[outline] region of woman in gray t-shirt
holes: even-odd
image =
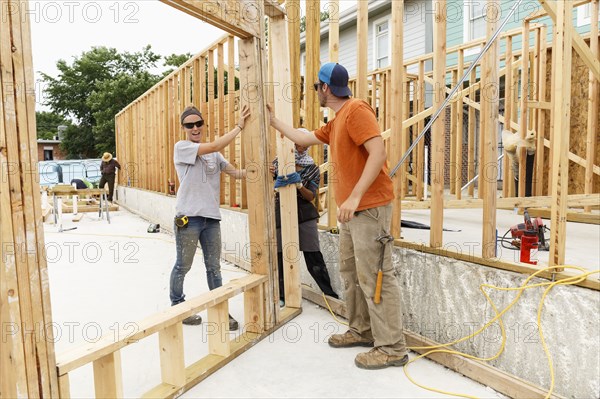
[[[243,129],[246,120],[250,115],[249,107],[244,106],[241,110],[238,122],[231,131],[219,137],[212,142],[201,142],[205,135],[204,121],[199,110],[193,106],[185,109],[180,118],[182,126],[188,138],[176,143],[174,149],[174,164],[180,183],[176,203],[175,233],[177,256],[170,278],[170,304],[175,305],[184,301],[183,285],[185,276],[191,268],[199,240],[203,251],[208,285],[211,291],[223,285],[220,268],[221,248],[220,217],[220,173],[224,172],[237,179],[245,178],[247,171],[235,169],[219,152],[229,144]],[[196,325],[201,324],[201,317],[196,314],[183,320],[183,324]],[[229,330],[238,329],[238,322],[229,315]]]

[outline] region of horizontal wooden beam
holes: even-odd
[[[463,357],[459,355],[447,353],[438,352],[427,355],[428,358],[473,380],[481,383],[503,394],[513,398],[546,398],[547,391],[515,376],[502,371],[486,363]],[[407,347],[430,347],[439,345],[437,342],[406,330],[404,330]],[[421,354],[431,351],[431,349],[413,349],[417,352]],[[553,394],[551,398],[561,398],[560,396]]]
[[[115,332],[103,336],[99,341],[82,345],[57,356],[57,365],[59,377],[77,368],[101,358],[139,340],[155,333],[194,314],[207,309],[247,290],[264,283],[268,280],[267,276],[252,274],[232,281],[218,288],[172,307],[166,309],[135,324],[136,331],[132,333],[130,327],[117,332],[122,339],[115,340]]]
[[[551,110],[551,104],[550,102],[542,101],[531,101],[527,103],[528,107],[531,108],[542,109]]]
[[[588,213],[580,211],[567,211],[567,221],[570,222],[592,224],[600,224],[600,213]],[[528,208],[528,212],[531,217],[540,217],[544,219],[550,219],[551,211],[549,208]]]
[[[447,48],[447,54],[449,54],[463,50],[471,49],[475,47],[484,45],[486,42],[486,38],[483,38],[475,40],[469,42],[451,47]],[[404,65],[408,66],[424,61],[428,61],[433,59],[433,53],[428,53],[404,61]],[[518,27],[513,29],[503,32],[498,36],[498,40],[510,36],[518,36],[522,34],[522,28]],[[545,25],[541,24],[531,24],[530,29],[532,30],[540,28]]]
[[[260,3],[257,1],[252,2],[248,1],[238,1],[216,0],[207,1],[197,0],[159,0],[162,2],[201,20],[206,22],[228,33],[244,39],[252,37],[260,37],[260,18],[260,12],[257,7]]]
[[[304,286],[302,288],[302,294],[303,298],[317,304],[322,307],[326,309],[330,309],[336,314],[346,314],[346,303],[345,301],[326,296],[325,298],[322,292],[316,290],[310,287]]]
[[[271,0],[264,0],[265,10],[265,15],[266,15],[272,18],[275,17],[283,17],[287,14],[286,13],[282,7],[281,7],[277,1]]]
[[[550,207],[554,200],[549,196],[539,196],[537,197],[519,197],[497,198],[497,209],[506,209],[538,207]],[[577,207],[598,205],[600,202],[600,194],[576,194],[568,196],[567,207]],[[475,198],[458,200],[444,200],[444,209],[456,209],[483,208],[483,200]],[[424,201],[402,201],[402,209],[406,210],[415,209],[429,209],[431,202],[428,200]]]

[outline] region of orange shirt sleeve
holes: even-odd
[[[332,128],[332,124],[333,120],[331,121],[330,121],[325,125],[321,127],[313,132],[315,135],[317,139],[326,144],[330,144],[330,135]]]
[[[359,146],[363,144],[370,139],[374,137],[380,136],[380,129],[374,112],[370,106],[363,101],[361,101],[356,103],[355,108],[349,113],[346,121],[346,125],[351,138],[356,145]]]

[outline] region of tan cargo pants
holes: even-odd
[[[350,331],[356,333],[365,338],[374,339],[374,345],[389,355],[397,356],[406,354],[406,346],[403,332],[402,313],[400,298],[400,288],[392,264],[392,256],[393,242],[388,243],[383,263],[383,280],[380,303],[376,305],[373,301],[378,273],[384,246],[376,240],[380,235],[390,234],[392,208],[390,204],[357,212],[350,222],[341,224],[340,231],[340,255],[341,259],[340,272],[344,284]]]

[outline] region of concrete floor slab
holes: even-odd
[[[55,226],[45,225],[45,232],[56,347],[57,354],[86,342],[92,342],[104,334],[116,334],[116,327],[127,325],[133,332],[136,328],[136,322],[169,306],[168,292],[170,272],[175,259],[174,238],[168,233],[146,233],[148,222],[126,211],[111,213],[111,224],[99,219],[96,214],[88,214],[78,223],[64,222],[64,228],[77,226],[76,230],[58,233]],[[378,397],[429,398],[445,396],[424,390],[409,382],[401,369],[396,368],[377,371],[363,371],[354,366],[353,359],[362,349],[332,349],[325,343],[330,334],[345,330],[327,311],[304,301],[304,312],[190,391],[183,397],[303,397],[337,397],[366,398]],[[136,397],[150,389],[160,381],[158,338],[152,336],[122,350],[124,392],[126,397]],[[411,374],[422,383],[435,385],[440,388],[487,398],[504,397],[492,390],[430,361],[422,360],[410,367]],[[202,326],[184,326],[186,366],[207,354],[206,334]],[[88,365],[70,373],[72,397],[93,397],[92,366]],[[193,267],[186,279],[185,292],[190,298],[207,290],[202,259],[198,250]],[[238,277],[246,273],[225,261],[222,266],[224,282]],[[230,299],[230,312],[241,321],[243,317],[242,296]]]

